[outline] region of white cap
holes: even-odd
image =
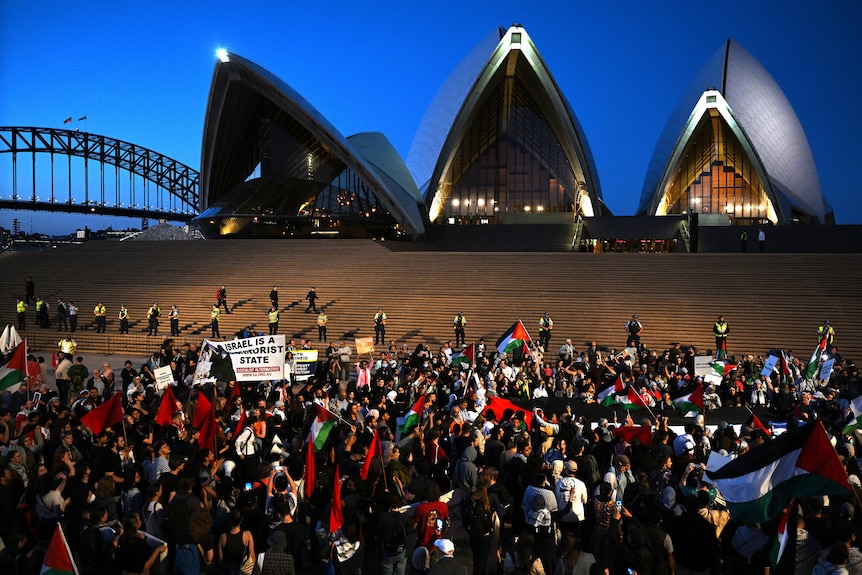
[[[441,552],[447,555],[454,553],[455,548],[453,542],[449,539],[438,539],[434,544]]]

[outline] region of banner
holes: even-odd
[[[163,390],[174,382],[173,373],[170,366],[163,366],[155,369],[154,373],[156,380],[156,389],[160,391]]]
[[[819,381],[829,381],[833,370],[834,362],[834,358],[830,356],[830,358],[822,362],[819,377]]]
[[[209,370],[199,369],[196,373],[196,382],[214,379],[221,381],[234,380],[238,382],[268,380],[283,380],[284,374],[285,335],[271,335],[229,340],[222,343],[204,339],[199,367],[205,364],[209,366]]]
[[[367,353],[372,354],[374,351],[374,338],[370,337],[365,338],[355,338],[355,345],[357,352],[357,356]]]
[[[761,376],[765,376],[767,377],[771,376],[775,368],[778,363],[779,359],[776,355],[770,355],[764,363],[764,365],[760,373]]]
[[[293,356],[295,363],[295,381],[305,381],[315,374],[318,358],[318,350],[293,350]]]

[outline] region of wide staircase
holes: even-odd
[[[26,276],[34,276],[37,294],[47,298],[54,314],[56,297],[74,301],[81,311],[76,339],[81,353],[136,354],[152,353],[169,330],[167,311],[175,303],[181,312],[181,341],[199,341],[210,336],[209,319],[218,286],[226,284],[231,314],[222,314],[221,333],[226,339],[245,326],[266,334],[271,286],[279,285],[281,316],[280,333],[296,340],[309,339],[317,345],[316,315],[304,313],[308,288],[317,287],[318,303],[329,316],[329,341],[349,341],[374,335],[373,317],[380,306],[387,314],[386,338],[397,343],[438,345],[453,338],[452,319],[459,310],[466,315],[468,342],[482,337],[491,345],[515,321],[522,318],[530,334],[538,339],[538,318],[547,310],[555,323],[551,345],[554,350],[569,336],[580,350],[592,339],[609,348],[625,344],[624,323],[636,312],[644,325],[642,340],[649,348],[663,348],[676,341],[707,351],[714,346],[711,328],[718,314],[725,315],[730,325],[729,352],[762,354],[771,348],[792,349],[798,357],[808,358],[816,343],[815,329],[825,318],[833,321],[838,349],[848,358],[862,357],[862,254],[628,254],[456,252],[390,250],[370,240],[239,240],[195,242],[97,242],[36,252],[9,253],[0,256],[0,326],[16,323],[14,297],[23,295]],[[24,334],[33,350],[54,351],[62,333],[36,327],[35,311],[31,305]],[[146,336],[146,310],[154,302],[159,302],[163,314],[158,338]],[[92,308],[101,300],[108,306],[107,334],[95,334]],[[131,335],[120,335],[117,312],[123,303],[131,310]]]

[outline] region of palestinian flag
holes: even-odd
[[[509,353],[520,350],[524,353],[528,353],[529,349],[527,343],[532,341],[521,320],[519,320],[497,340],[496,347],[499,353]]]
[[[768,437],[772,436],[772,432],[764,425],[753,412],[750,417],[746,421],[744,425],[752,429],[757,429],[763,431],[766,435]]]
[[[26,341],[23,341],[15,346],[7,363],[0,368],[0,390],[7,389],[16,386],[24,381],[28,371],[26,348]]]
[[[748,521],[764,523],[779,517],[792,498],[820,495],[843,495],[853,492],[846,475],[821,421],[805,425],[796,431],[786,433],[779,437],[754,448],[716,470],[706,472],[707,477],[714,483],[727,502],[731,515],[735,521]]]
[[[779,523],[774,544],[770,553],[770,562],[773,569],[772,573],[793,573],[795,566],[795,551],[797,539],[798,505],[794,498],[784,513]]]
[[[100,435],[105,429],[123,421],[124,414],[122,405],[120,392],[114,392],[111,398],[104,403],[90,411],[80,418],[80,422],[88,427],[92,432],[94,436]]]
[[[426,395],[424,394],[419,398],[405,415],[402,421],[398,421],[401,436],[406,435],[410,428],[420,424],[426,399]]]
[[[638,439],[642,445],[649,447],[652,445],[652,428],[649,426],[641,426],[625,425],[610,430],[613,436],[621,438],[628,443],[632,443],[634,439]]]
[[[77,575],[78,571],[73,559],[72,554],[61,527],[57,525],[46,552],[40,574],[43,575]]]
[[[695,412],[704,413],[705,411],[703,396],[703,384],[698,384],[694,391],[688,394],[672,400],[677,408],[684,413]]]
[[[316,412],[316,415],[311,427],[311,433],[312,441],[315,451],[320,451],[324,446],[331,431],[338,422],[336,416],[318,404],[314,404]]]
[[[862,396],[859,396],[852,400],[851,400],[849,408],[852,414],[853,419],[848,422],[842,431],[844,435],[854,432],[862,423]]]
[[[475,355],[474,345],[472,344],[466,347],[459,352],[453,354],[451,360],[451,366],[456,367],[462,364],[469,368],[474,363]]]
[[[620,405],[626,409],[648,409],[648,405],[640,395],[633,387],[629,387],[626,396],[620,398]]]
[[[806,368],[805,375],[805,379],[812,379],[817,373],[820,359],[826,349],[827,342],[825,337],[820,340],[818,345],[813,352]]]
[[[623,381],[622,376],[618,376],[614,384],[599,392],[597,398],[598,402],[605,406],[616,405],[614,404],[620,403],[616,400],[615,396],[622,394],[625,388],[625,384]]]
[[[737,369],[737,364],[721,360],[717,360],[709,363],[712,368],[716,374],[723,378],[725,376],[736,369]]]

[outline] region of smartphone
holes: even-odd
[[[245,484],[245,491],[251,491],[253,486],[251,482],[249,482]]]
[[[622,508],[622,502],[621,500],[617,500],[616,503],[616,508],[619,510],[623,509]]]
[[[437,519],[436,522],[436,530],[442,532],[444,523],[442,519]]]
[[[36,406],[39,404],[41,397],[41,392],[36,392],[34,393],[32,401],[33,401],[33,405]]]

